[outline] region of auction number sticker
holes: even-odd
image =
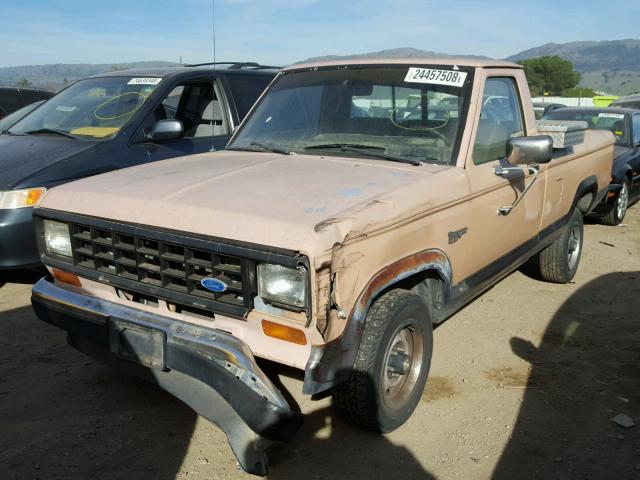
[[[467,76],[467,72],[452,70],[445,70],[426,68],[410,67],[405,78],[405,82],[453,86],[458,87],[462,87]]]
[[[599,115],[598,116],[602,118],[609,118],[624,119],[624,115],[623,114],[611,113],[599,113]]]
[[[126,83],[129,85],[157,85],[161,82],[162,78],[133,78]]]

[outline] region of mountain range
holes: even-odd
[[[573,42],[561,44],[550,43],[521,52],[507,58],[507,60],[516,61],[548,55],[556,55],[573,63],[574,68],[582,74],[580,85],[613,94],[622,95],[640,91],[640,40],[634,39],[626,39],[613,41],[585,42]]]
[[[0,68],[0,85],[14,85],[19,82],[25,80],[38,87],[53,91],[57,91],[68,83],[83,78],[111,71],[133,68],[158,67],[175,65],[175,63],[160,61],[145,61],[143,62],[136,62],[116,64],[57,64],[4,67]]]
[[[611,94],[622,95],[640,91],[640,40],[634,39],[625,40],[572,42],[568,43],[550,43],[523,51],[510,56],[505,60],[516,61],[547,55],[556,55],[572,62],[575,69],[583,75],[579,86],[588,87]],[[132,68],[176,65],[169,62],[154,61],[117,64],[63,64],[9,67],[0,68],[0,84],[11,85],[24,79],[36,85],[56,91],[67,83],[87,76],[94,75],[108,71]],[[352,55],[329,55],[310,58],[304,61],[339,60],[353,58],[406,58],[430,56],[446,57],[451,55],[412,48],[398,48]],[[467,55],[467,57],[482,58],[476,55]]]

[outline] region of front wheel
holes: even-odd
[[[583,219],[582,214],[579,209],[575,209],[572,215],[568,226],[564,233],[556,240],[538,254],[539,270],[541,275],[544,280],[555,283],[567,283],[571,281],[575,275],[577,271],[581,256],[583,241]]]
[[[616,226],[623,222],[629,203],[629,197],[630,185],[628,180],[624,179],[622,182],[622,186],[610,211],[601,218],[601,223],[612,226]]]
[[[431,360],[433,346],[432,325],[428,310],[421,298],[407,291],[398,289],[386,293],[373,304],[368,312],[363,335],[353,370],[348,380],[335,388],[332,393],[334,408],[349,421],[377,433],[386,433],[394,430],[406,422],[413,412],[421,398],[426,382]]]

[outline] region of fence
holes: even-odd
[[[594,107],[594,99],[590,97],[585,97],[581,98],[575,97],[564,97],[547,96],[543,97],[538,97],[532,98],[533,102],[554,103],[558,103],[567,106],[573,106]]]

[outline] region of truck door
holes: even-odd
[[[527,185],[535,179],[523,166],[523,174],[518,179],[510,180],[496,174],[496,168],[506,163],[507,143],[510,138],[537,134],[533,112],[522,109],[524,102],[531,103],[524,73],[507,70],[479,70],[482,96],[475,99],[479,106],[476,110],[475,129],[469,154],[466,160],[466,171],[468,176],[471,194],[472,223],[469,229],[470,248],[469,255],[469,271],[473,279],[470,283],[481,283],[514,262],[530,248],[529,240],[534,243],[539,231],[545,190],[544,174],[540,174],[534,184],[515,207],[507,214],[499,212],[501,208],[511,206],[523,193]]]

